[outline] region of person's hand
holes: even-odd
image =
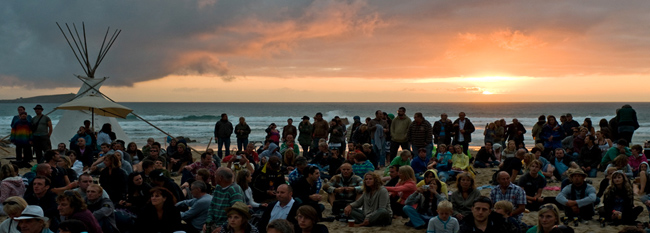
[[[366,226],[370,225],[369,220],[370,219],[366,219],[360,224],[354,226],[360,227],[365,226]]]
[[[355,190],[355,188],[353,187],[348,187],[346,188],[347,192],[354,192]]]
[[[463,215],[459,213],[460,214],[456,214],[455,216],[457,220],[462,220],[463,219]]]
[[[575,213],[579,213],[580,211],[578,206],[571,206],[572,211]]]
[[[187,182],[186,182],[182,184],[181,187],[182,188],[188,188],[189,187],[189,183]]]
[[[73,189],[78,187],[78,181],[74,181],[67,185],[68,189]]]
[[[490,163],[485,163],[485,166],[488,167],[490,166]]]
[[[211,232],[213,233],[219,233],[221,231],[221,227],[217,227],[216,229]]]
[[[320,201],[322,198],[323,197],[319,194],[313,194],[308,197],[314,201]]]
[[[191,166],[187,165],[189,166],[185,166],[184,169],[189,170],[191,170]]]
[[[271,190],[267,190],[267,194],[271,196],[275,196],[276,195],[275,191]]]
[[[347,205],[344,209],[344,214],[347,216],[349,216],[351,212],[352,208],[349,204],[348,207]]]
[[[334,189],[334,193],[339,193],[343,192],[343,187],[339,187]]]
[[[268,203],[264,203],[260,204],[260,206],[264,207],[268,207]]]
[[[466,130],[462,129],[461,128],[460,133],[464,134],[466,132],[464,131]]]

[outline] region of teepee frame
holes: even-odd
[[[81,37],[77,28],[75,24],[73,23],[74,34],[70,26],[66,23],[65,25],[69,34],[70,40],[59,23],[56,23],[66,40],[74,54],[77,60],[82,67],[85,73],[88,78],[93,78],[96,70],[105,57],[107,53],[121,32],[121,29],[116,29],[113,33],[109,39],[108,37],[110,30],[110,26],[106,31],[101,47],[94,65],[91,66],[88,52],[85,25],[82,21],[82,30],[83,38]],[[74,48],[70,41],[71,39],[74,44]]]

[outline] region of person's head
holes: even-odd
[[[77,233],[88,232],[87,228],[83,222],[75,219],[69,219],[59,223],[59,233]]]
[[[626,141],[628,140],[623,139],[619,139],[617,142],[617,147],[621,150],[625,149],[624,148],[629,146],[629,142]]]
[[[434,178],[433,178],[428,181],[430,182],[425,182],[428,186],[429,187],[427,191],[433,193],[434,191],[438,193],[441,193],[442,184],[438,179]]]
[[[154,168],[155,162],[151,160],[145,160],[143,161],[142,162],[142,168],[145,173],[145,174],[149,174]]]
[[[291,201],[293,193],[293,188],[290,186],[286,184],[282,184],[278,186],[276,192],[276,197],[279,202],[283,205],[285,205]]]
[[[294,136],[290,134],[286,136],[286,142],[289,142],[293,143],[294,141]]]
[[[106,143],[102,143],[100,146],[101,151],[104,153],[108,152],[109,150],[110,152],[110,144]]]
[[[352,165],[349,163],[345,163],[340,166],[340,170],[342,177],[348,178],[352,176],[353,172]]]
[[[619,154],[612,162],[612,164],[619,169],[621,169],[627,166],[629,161],[628,156],[624,154]]]
[[[445,113],[442,113],[441,116],[441,120],[445,121],[448,117],[449,116]]]
[[[498,213],[502,215],[507,218],[508,217],[509,217],[513,210],[513,205],[510,201],[502,200],[501,201],[497,201],[494,205],[494,212]]]
[[[235,202],[232,206],[225,209],[227,215],[228,223],[228,229],[236,230],[245,229],[248,227],[248,221],[251,217],[249,210],[246,204],[242,202]]]
[[[292,223],[284,219],[276,219],[270,222],[269,222],[266,228],[267,233],[294,233],[294,227]]]
[[[426,159],[427,155],[426,150],[425,148],[419,148],[418,151],[418,155],[421,159],[425,160],[423,159]]]
[[[308,205],[304,205],[300,207],[299,207],[296,213],[296,219],[300,228],[304,230],[305,229],[310,229],[319,221],[319,217],[317,212],[312,206]]]
[[[507,150],[512,151],[514,151],[516,148],[516,144],[514,140],[509,140],[507,143]]]
[[[50,164],[46,163],[41,163],[36,166],[36,174],[40,176],[43,176],[50,177],[51,175],[52,170]]]
[[[307,172],[306,177],[308,181],[311,181],[316,182],[320,177],[320,171],[318,167],[316,166],[310,166],[307,170]]]
[[[90,185],[93,184],[93,179],[91,175],[87,173],[84,173],[79,176],[79,182],[78,182],[80,190],[85,192]]]
[[[472,190],[476,188],[474,179],[469,173],[465,172],[458,174],[457,177],[457,181],[458,179],[457,185],[457,189],[462,192],[467,192],[468,194]]]
[[[314,119],[318,121],[322,120],[322,114],[321,112],[317,112],[314,117]]]
[[[43,157],[44,161],[45,161],[51,165],[56,164],[56,162],[58,162],[60,158],[60,155],[57,153],[51,150],[47,150],[49,151],[46,151]]]
[[[552,126],[555,126],[557,123],[557,121],[554,115],[551,115],[547,116],[547,123]]]
[[[105,164],[107,169],[120,168],[121,166],[121,153],[116,151],[114,154],[110,154],[105,156],[104,160],[104,164]]]
[[[611,177],[613,174],[613,173],[617,171],[617,168],[615,167],[610,167],[606,169],[605,172],[606,178],[611,179]]]
[[[409,180],[414,181],[415,183],[416,179],[415,176],[414,171],[411,166],[407,165],[403,165],[405,166],[400,166],[398,173],[399,173],[398,175],[400,178],[400,182],[405,182]]]
[[[375,114],[376,118],[381,119],[383,118],[383,112],[380,110],[376,110]]]
[[[56,201],[58,205],[57,209],[58,209],[60,215],[67,217],[77,212],[81,211],[86,210],[87,207],[83,199],[79,193],[75,191],[70,190],[66,190],[61,194],[57,196]]]
[[[181,153],[182,154],[184,153],[186,148],[185,144],[181,143],[178,143],[177,146],[177,152]]]
[[[364,152],[368,152],[372,151],[372,145],[368,144],[370,143],[366,143],[362,145],[363,149]]]
[[[419,124],[423,122],[424,120],[423,114],[420,112],[416,112],[414,115],[414,122],[418,123]]]
[[[425,172],[423,176],[424,180],[424,183],[427,184],[431,182],[432,180],[436,178],[436,177],[433,171],[432,170],[429,170],[425,171]]]
[[[36,205],[27,205],[24,209],[20,216],[14,218],[14,220],[18,221],[18,227],[22,233],[40,233],[47,228],[47,222],[50,220],[44,216],[44,211],[40,206]]]
[[[573,120],[572,115],[571,113],[566,113],[568,114],[565,114],[567,122],[568,121],[572,121]]]
[[[204,166],[206,166],[213,162],[212,157],[210,154],[206,153],[202,153],[201,156],[201,161]]]
[[[400,107],[398,110],[398,116],[402,117],[405,116],[406,111],[405,107]]]
[[[209,191],[207,184],[203,181],[198,180],[198,181],[193,182],[191,185],[191,193],[194,198],[199,198],[208,193]]]
[[[499,184],[501,188],[507,188],[510,184],[510,176],[507,172],[503,171],[502,171],[497,174],[497,181]]]
[[[523,149],[518,149],[515,154],[516,157],[521,160],[521,159],[525,159],[524,158],[527,153],[527,151],[526,150],[522,148]]]
[[[19,106],[17,109],[18,113],[20,114],[24,112],[26,113],[25,107],[23,106]]]
[[[643,147],[641,145],[637,144],[636,144],[632,146],[631,149],[632,154],[636,156],[642,154],[643,150]]]
[[[86,190],[86,196],[89,201],[95,201],[101,198],[103,193],[103,189],[100,185],[96,184],[90,184]]]
[[[161,150],[161,144],[158,142],[153,142],[151,146],[151,150],[155,149],[153,148],[157,149],[157,152],[160,153],[161,153],[160,148]]]
[[[572,168],[569,170],[570,178],[572,185],[578,186],[582,186],[586,177],[586,173],[585,173],[580,169],[574,169]]]
[[[228,117],[226,113],[222,113],[221,116],[221,120],[228,120]]]
[[[459,118],[460,120],[464,120],[466,115],[464,112],[460,112],[459,114]]]
[[[243,125],[247,124],[246,123],[245,118],[244,117],[240,117],[239,119],[239,123]]]
[[[69,158],[66,156],[63,157],[62,156],[58,162],[57,161],[57,166],[67,169],[71,168],[72,163],[71,162],[70,158]]]
[[[492,202],[489,197],[482,196],[474,200],[472,207],[472,214],[474,218],[475,222],[486,222],[492,210]]]
[[[209,182],[212,176],[211,175],[208,169],[204,168],[202,168],[198,170],[197,169],[196,180],[200,180],[205,182]]]
[[[274,155],[273,156],[269,156],[271,157],[269,158],[267,164],[272,170],[277,171],[281,168],[281,161],[279,157]]]
[[[389,176],[392,178],[398,177],[398,171],[400,166],[398,165],[391,165],[389,168]]]
[[[221,185],[223,187],[230,185],[233,181],[234,174],[230,168],[221,167],[217,169],[216,176],[217,183]]]
[[[50,179],[44,176],[36,176],[32,182],[32,188],[34,193],[38,196],[46,195],[44,194],[50,189],[51,181]]]
[[[1,166],[0,167],[0,180],[4,180],[4,179],[9,177],[13,177],[17,176],[17,174],[16,172],[13,164],[5,164]]]
[[[17,196],[12,196],[5,199],[6,200],[2,203],[3,205],[3,210],[10,218],[14,218],[20,216],[23,211],[27,206],[28,205],[26,201],[21,197]]]
[[[36,114],[37,115],[41,115],[43,110],[43,107],[39,104],[37,105],[33,108]]]
[[[441,145],[438,145],[438,149],[437,149],[439,153],[443,153],[447,151],[447,145],[443,144],[439,144]]]
[[[67,150],[66,145],[65,143],[59,143],[57,146],[57,151],[58,151],[62,152]]]
[[[168,206],[172,207],[176,204],[176,199],[173,195],[168,189],[160,187],[155,187],[150,190],[150,204],[157,208],[161,208],[164,206]]]
[[[363,185],[363,189],[364,193],[366,193],[378,190],[383,184],[379,175],[373,172],[369,172],[364,175]]]
[[[412,155],[410,151],[408,150],[403,150],[400,154],[400,156],[402,160],[402,161],[406,161],[411,159],[412,157]]]
[[[242,190],[247,190],[249,187],[249,182],[252,181],[248,178],[252,176],[251,175],[250,173],[247,169],[243,169],[238,172],[237,173],[236,179],[236,183],[240,186]]]
[[[546,204],[541,206],[538,212],[538,229],[537,233],[545,232],[545,229],[549,229],[552,228],[560,223],[560,219],[559,210],[557,206],[553,204]]]
[[[320,143],[319,142],[318,147],[321,152],[327,152],[328,150],[328,145],[325,141],[324,143]]]
[[[532,174],[537,174],[541,169],[543,165],[541,161],[537,159],[533,159],[527,164],[527,168],[532,176]]]
[[[485,149],[487,150],[491,150],[492,148],[493,143],[488,141],[486,141],[485,144]]]
[[[555,152],[555,157],[559,159],[565,158],[564,157],[566,153],[566,151],[564,149],[560,148],[556,148],[554,154]]]

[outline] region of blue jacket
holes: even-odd
[[[550,148],[554,149],[558,148],[562,148],[561,142],[564,137],[565,137],[565,133],[562,127],[561,126],[556,124],[557,127],[553,127],[546,123],[543,127],[542,132],[540,135],[541,140],[545,141],[544,142],[544,147],[546,148]],[[553,137],[552,141],[548,141],[551,136]]]
[[[412,160],[411,162],[411,166],[416,174],[423,173],[427,170],[427,166],[429,162],[429,157],[427,157],[423,160],[420,156],[415,156]]]

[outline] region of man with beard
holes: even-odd
[[[441,144],[449,145],[451,142],[451,133],[453,128],[451,119],[448,119],[448,115],[446,113],[442,113],[441,115],[441,119],[440,120],[435,122],[433,128],[434,142],[436,145]]]

